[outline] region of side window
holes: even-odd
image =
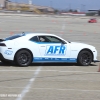
[[[35,36],[30,39],[30,40],[34,42],[39,42],[38,38],[39,37]]]
[[[56,37],[52,36],[46,36],[46,37],[50,42],[55,43],[61,43],[66,44],[65,41],[62,40]]]
[[[38,37],[40,42],[50,42],[49,39],[48,39],[44,36],[40,36]]]
[[[52,36],[40,36],[38,37],[40,42],[44,42],[53,43],[61,43],[66,44],[66,42],[56,37]]]

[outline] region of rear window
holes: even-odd
[[[35,36],[30,39],[30,40],[34,42],[39,42],[38,38],[39,37]]]
[[[4,39],[5,41],[10,40],[12,40],[23,36],[25,35],[13,35],[15,36],[11,36]]]

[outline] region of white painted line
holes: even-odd
[[[33,88],[31,89],[40,90],[50,90],[63,91],[73,91],[86,92],[100,92],[100,90],[91,90],[79,89],[65,89],[53,88]]]
[[[95,90],[90,89],[92,90],[80,89],[67,89],[55,88],[30,88],[33,90],[49,90],[62,91],[73,91],[86,92],[100,92],[100,90],[94,89]],[[1,88],[8,88],[19,89],[24,87],[0,87]],[[17,98],[16,100],[22,100],[22,98],[20,99]],[[27,92],[28,92],[28,90],[24,90]],[[28,89],[28,86],[27,87]],[[26,93],[25,92],[25,94],[26,94]]]
[[[75,91],[88,92],[100,92],[100,90],[90,90],[78,89],[62,89],[50,88],[33,88],[31,89],[41,90],[45,89],[43,90],[51,90],[64,91]]]
[[[60,71],[58,72],[67,73],[79,73],[92,74],[100,74],[100,72],[90,72],[78,71]]]
[[[100,74],[100,72],[91,72],[79,71],[65,71],[53,70],[39,70],[42,72],[54,72],[67,73],[85,73],[89,74],[87,73],[92,74]],[[0,72],[35,72],[37,70],[0,70]]]
[[[66,29],[65,28],[65,22],[62,27],[62,30]]]
[[[29,80],[29,82],[22,92],[21,93],[21,97],[19,97],[15,100],[22,100],[25,96],[27,92],[29,92],[30,89],[32,84],[35,80],[41,69],[41,65],[35,72],[33,77]]]
[[[62,25],[60,36],[62,37],[63,34],[65,29],[66,23],[65,25],[66,20],[64,20],[64,23]]]
[[[37,70],[35,70],[0,70],[0,72],[33,72]],[[43,71],[55,71],[56,72],[58,70],[40,70]]]
[[[65,22],[62,26],[62,28],[61,32],[64,32],[65,26]]]

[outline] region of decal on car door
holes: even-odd
[[[45,55],[65,55],[66,53],[66,46],[47,46],[46,49]]]

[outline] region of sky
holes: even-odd
[[[69,8],[73,9],[88,10],[95,10],[93,9],[97,10],[100,9],[100,0],[32,0],[32,3],[37,5],[48,6],[59,9],[71,9]],[[28,3],[29,0],[11,0],[9,1],[24,3]]]

